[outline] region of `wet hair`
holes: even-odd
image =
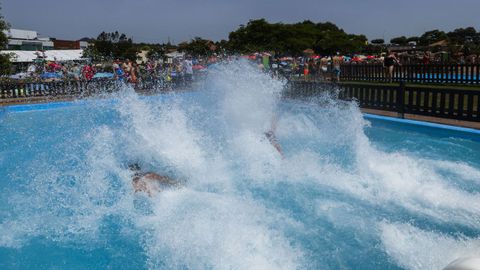
[[[137,163],[131,163],[133,164],[129,164],[128,167],[131,171],[140,171],[141,169],[140,165]]]

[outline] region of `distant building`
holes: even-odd
[[[39,37],[37,32],[30,30],[11,29],[5,32],[8,38],[8,42],[6,50],[33,51],[60,50],[73,50],[84,49],[88,47],[88,42],[84,41],[75,41],[65,40],[51,39],[47,37]]]
[[[64,40],[54,39],[53,42],[55,51],[56,50],[60,50],[79,49],[84,49],[88,47],[88,42],[82,41],[78,41]]]
[[[37,51],[8,50],[4,50],[0,51],[0,54],[6,54],[11,56],[11,62],[16,63],[28,63],[33,62],[40,59],[50,61],[57,61],[61,62],[68,61],[80,61],[87,60],[83,56],[83,50],[79,49],[80,50],[48,50],[43,52]]]
[[[59,61],[81,61],[86,59],[83,56],[83,50],[88,47],[88,42],[84,41],[74,41],[53,39],[46,37],[45,38],[39,37],[36,31],[13,29],[3,32],[7,35],[8,41],[7,47],[0,51],[0,54],[6,54],[11,56],[11,61],[15,63],[28,63],[36,60]]]
[[[5,32],[8,38],[7,50],[18,50],[31,51],[46,50],[50,50],[54,49],[54,45],[52,41],[48,38],[39,38],[37,31],[15,29],[11,29]]]

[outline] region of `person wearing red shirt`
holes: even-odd
[[[85,80],[88,81],[92,80],[95,72],[94,71],[93,67],[91,65],[87,64],[82,69],[82,73]]]

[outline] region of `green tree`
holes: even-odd
[[[480,33],[477,33],[477,32],[474,27],[469,27],[465,28],[458,28],[451,32],[448,32],[446,35],[451,43],[457,45],[462,45],[466,43],[476,43],[480,41],[479,37]]]
[[[116,59],[116,58],[125,59],[136,60],[137,56],[137,52],[139,48],[134,44],[132,39],[127,37],[126,34],[121,34],[117,31],[113,32],[101,32],[98,36],[93,42],[89,48],[84,52],[84,56],[92,58],[92,60],[97,61],[102,61]]]
[[[426,46],[427,46],[433,43],[444,40],[447,40],[448,38],[447,34],[443,31],[437,30],[431,30],[433,31],[428,31],[423,34],[419,39],[419,45]]]
[[[381,45],[385,43],[384,39],[373,39],[375,40],[371,40],[370,43],[378,45]]]
[[[390,41],[391,45],[392,44],[402,45],[403,46],[408,44],[408,39],[404,36],[399,36],[401,37],[392,38]]]
[[[204,39],[200,37],[196,37],[189,42],[183,42],[179,44],[179,50],[187,53],[191,55],[196,56],[209,55],[216,50],[216,46],[214,42],[209,40]]]
[[[8,36],[3,32],[9,30],[9,24],[5,21],[3,16],[0,13],[0,49],[5,49],[8,43]],[[11,56],[6,54],[0,54],[0,73],[1,75],[10,73],[11,64],[10,60]]]
[[[301,55],[305,49],[314,49],[317,53],[324,54],[330,54],[339,51],[345,52],[358,51],[362,50],[366,42],[366,37],[362,35],[354,35],[348,34],[331,22],[317,23],[308,20],[301,22],[292,24],[276,23],[272,24],[263,19],[249,21],[247,25],[242,25],[236,30],[230,33],[227,48],[232,52],[249,53],[261,51],[270,51],[279,54]]]
[[[218,42],[215,43],[215,44],[217,48],[217,52],[222,53],[231,53],[231,49],[227,40],[226,40],[223,39]]]
[[[150,49],[147,54],[147,58],[154,59],[159,59],[164,56],[164,55],[166,52],[166,45],[164,44],[149,44]]]

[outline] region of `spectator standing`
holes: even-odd
[[[138,81],[137,75],[138,67],[136,63],[129,63],[131,64],[130,73],[130,83],[136,84]]]
[[[325,56],[321,58],[320,63],[320,71],[322,75],[323,78],[325,78],[328,70],[328,58]]]
[[[193,63],[190,56],[188,56],[185,60],[183,64],[185,71],[185,79],[188,83],[189,82],[193,80]]]
[[[71,67],[71,71],[70,73],[74,80],[78,81],[79,79],[80,81],[81,75],[81,71],[80,66],[76,63],[75,62],[72,68]]]
[[[91,81],[92,80],[95,73],[93,66],[90,64],[86,64],[82,69],[82,71],[83,79],[87,81]]]
[[[387,82],[391,82],[393,81],[393,77],[394,65],[396,64],[400,64],[397,58],[396,57],[394,52],[390,51],[388,51],[388,53],[386,57],[384,59],[384,66],[386,74]]]
[[[339,52],[338,51],[334,57],[333,56],[332,63],[333,67],[334,79],[335,82],[339,82],[340,80],[341,66],[342,60],[343,62],[343,58],[342,55],[341,57]]]
[[[303,70],[304,79],[305,81],[308,80],[309,74],[309,64],[306,60],[304,63]]]
[[[114,77],[116,80],[123,81],[125,75],[124,71],[121,66],[121,62],[117,59],[113,64],[113,69]]]

